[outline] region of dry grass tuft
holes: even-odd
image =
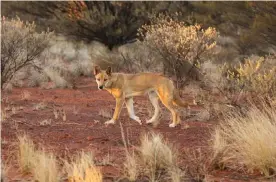
[[[93,157],[91,153],[86,153],[82,151],[83,152],[78,153],[72,160],[73,161],[69,162],[65,161],[65,172],[70,182],[101,182],[102,180],[102,175],[100,171],[95,165],[93,159]]]
[[[1,165],[1,182],[3,182],[8,181],[7,176],[7,175],[9,172],[11,168],[11,166],[7,164],[4,164],[2,160]]]
[[[167,142],[165,141],[161,135],[152,133],[150,134],[144,134],[141,140],[141,145],[139,149],[140,155],[141,155],[143,170],[144,168],[144,173],[148,175],[151,181],[156,181],[160,175],[164,172],[170,174],[170,178],[174,181],[181,181],[181,172],[179,172],[179,169],[177,165],[178,163],[178,154],[176,149],[171,145]]]
[[[173,182],[180,182],[183,176],[184,176],[183,172],[178,166],[178,157],[177,150],[171,145],[166,141],[165,141],[161,135],[153,133],[148,134],[144,134],[141,139],[141,145],[137,150],[132,153],[129,152],[127,144],[122,125],[120,123],[121,129],[122,139],[124,143],[126,154],[126,159],[124,163],[125,176],[127,177],[129,181],[136,181],[140,175],[140,177],[147,177],[151,181],[158,181],[162,179],[169,180]]]
[[[30,98],[30,96],[31,96],[29,91],[24,90],[23,92],[22,90],[21,97],[22,100],[28,100],[26,99]]]
[[[106,118],[111,118],[112,116],[112,112],[111,114],[110,110],[105,109],[101,109],[100,108],[99,113],[98,115],[103,117]]]
[[[40,122],[39,123],[40,126],[46,126],[51,125],[52,121],[52,119],[46,119],[44,120],[43,120]]]
[[[132,181],[136,181],[139,175],[139,166],[138,161],[136,157],[137,157],[134,153],[134,151],[132,155],[127,152],[126,155],[126,159],[124,163],[125,175],[128,179],[128,180]]]
[[[276,124],[276,111],[266,106],[259,110],[256,106],[252,106],[245,115],[237,113],[232,113],[225,116],[226,122],[221,124],[216,128],[215,132],[212,137],[214,154],[217,164],[234,169],[241,169],[245,168],[251,172],[254,170],[258,170],[266,176],[268,176],[276,171]]]
[[[128,179],[130,181],[136,181],[139,175],[140,170],[139,167],[139,163],[137,159],[137,155],[136,155],[133,150],[132,156],[130,153],[128,149],[128,143],[124,133],[123,127],[120,121],[121,136],[122,136],[123,143],[125,148],[125,152],[126,158],[124,164],[124,169],[125,175]]]
[[[22,136],[18,136],[19,144],[19,152],[18,159],[20,167],[22,171],[22,172],[27,173],[31,172],[33,175],[34,180],[41,182],[55,182],[60,180],[60,178],[58,166],[55,156],[51,153],[47,153],[43,150],[36,150],[33,141],[26,135],[20,135]]]
[[[196,181],[204,181],[206,176],[209,172],[211,170],[212,164],[212,159],[209,155],[210,152],[208,151],[202,152],[204,151],[200,148],[196,149],[188,149],[184,150],[184,158],[186,166],[186,172],[189,177]]]
[[[37,150],[35,153],[35,160],[31,162],[33,162],[33,169],[32,171],[35,181],[44,182],[55,182],[60,181],[61,177],[59,171],[58,164],[55,156],[51,153],[46,153],[45,151],[41,150]]]
[[[35,158],[35,146],[33,142],[29,137],[25,135],[20,135],[22,136],[18,136],[19,144],[19,148],[18,161],[20,168],[22,172],[27,173],[31,171],[33,167],[33,164],[36,159]]]
[[[80,108],[76,108],[78,107],[74,105],[73,108],[73,113],[74,115],[78,115],[80,111]]]
[[[46,108],[47,107],[47,103],[43,101],[44,102],[41,102],[37,104],[36,103],[33,109],[34,110],[42,110]]]
[[[9,117],[7,112],[6,109],[1,109],[1,121],[4,121]]]

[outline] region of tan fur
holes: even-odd
[[[119,117],[123,104],[125,103],[130,117],[136,121],[140,124],[142,124],[140,119],[135,115],[133,107],[133,97],[136,96],[148,94],[149,98],[155,109],[154,114],[151,119],[148,120],[147,123],[152,123],[156,121],[159,113],[158,99],[169,109],[171,113],[173,118],[173,122],[168,126],[173,127],[180,123],[180,119],[179,114],[175,106],[187,107],[187,106],[196,104],[194,103],[183,102],[180,97],[178,92],[175,88],[172,81],[161,74],[153,73],[123,74],[125,73],[112,73],[110,67],[106,70],[102,70],[97,65],[94,69],[94,73],[98,87],[106,90],[113,95],[116,100],[116,105],[114,113],[113,118],[104,124],[114,124]]]

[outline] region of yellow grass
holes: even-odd
[[[139,170],[139,164],[137,160],[137,156],[135,155],[134,150],[131,156],[127,147],[127,143],[122,124],[120,121],[120,125],[122,140],[124,144],[125,149],[125,153],[126,157],[124,164],[124,169],[125,175],[128,179],[130,181],[136,181],[138,177],[140,171]]]
[[[20,135],[22,136],[18,136],[19,144],[19,148],[18,161],[21,171],[25,173],[30,172],[33,167],[33,161],[35,161],[35,147],[33,142],[29,137],[25,135]]]
[[[78,153],[76,157],[70,162],[65,161],[65,172],[67,175],[69,181],[72,182],[102,182],[102,175],[100,170],[95,166],[93,161],[93,157],[91,153],[86,153],[82,151],[83,152]]]
[[[18,159],[19,165],[23,173],[30,172],[33,174],[33,178],[37,181],[42,182],[55,182],[60,180],[60,178],[58,166],[55,156],[51,153],[46,153],[45,151],[41,150],[36,150],[33,141],[26,135],[20,135],[22,136],[18,136],[19,144],[19,152]]]
[[[141,140],[141,145],[139,149],[139,150],[141,157],[142,163],[142,167],[145,173],[148,174],[151,181],[155,181],[158,180],[158,176],[162,170],[164,170],[168,173],[170,174],[170,179],[176,182],[177,182],[181,180],[181,173],[177,165],[178,161],[177,159],[178,157],[177,151],[167,142],[165,141],[161,135],[152,133],[150,134],[144,134]]]
[[[245,167],[250,171],[258,170],[267,176],[269,176],[271,172],[276,172],[276,111],[265,106],[262,110],[259,109],[254,106],[246,113],[246,116],[242,116],[241,114],[234,113],[226,116],[226,122],[221,124],[216,128],[215,132],[212,137],[213,139],[213,148],[215,156],[216,161],[221,165],[235,169],[241,169]]]
[[[35,153],[35,161],[33,161],[33,168],[32,170],[33,176],[36,181],[43,182],[55,182],[60,181],[60,174],[57,161],[55,156],[51,153],[46,153],[45,151],[41,150],[37,150]]]
[[[136,157],[134,153],[132,155],[127,152],[126,155],[126,159],[124,163],[125,174],[129,181],[136,181],[139,175],[139,165]]]

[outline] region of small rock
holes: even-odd
[[[85,138],[89,141],[92,141],[93,139],[93,137],[91,136],[89,136]]]

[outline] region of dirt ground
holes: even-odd
[[[26,133],[33,139],[35,143],[43,147],[48,151],[52,151],[59,157],[65,158],[72,155],[78,151],[84,150],[93,152],[98,162],[102,161],[102,171],[104,175],[104,181],[114,181],[118,179],[122,176],[122,163],[125,159],[124,146],[122,139],[119,121],[114,125],[106,127],[103,123],[109,119],[102,116],[98,113],[112,114],[115,106],[115,101],[111,95],[107,92],[98,90],[95,83],[94,78],[80,78],[76,89],[53,89],[31,88],[13,88],[11,92],[2,92],[2,110],[6,108],[8,116],[6,120],[2,121],[2,141],[1,146],[3,163],[9,161],[13,162],[8,174],[9,181],[21,181],[20,179],[28,179],[28,176],[21,176],[17,169],[16,163],[13,161],[15,157],[14,146],[16,142],[16,135],[19,133]],[[140,125],[128,117],[126,107],[122,111],[120,119],[128,141],[130,145],[138,146],[141,134],[145,132],[152,131],[160,133],[171,143],[175,144],[179,150],[180,159],[187,147],[195,151],[198,148],[204,151],[208,144],[212,130],[217,123],[217,121],[200,122],[196,121],[186,121],[183,119],[181,126],[174,128],[169,128],[169,117],[164,117],[156,128],[150,125],[146,125],[145,122],[150,116],[147,107],[150,104],[147,97],[136,97],[134,106],[137,114],[142,119],[143,125]],[[226,171],[214,171],[207,176],[208,181],[263,181],[261,177],[236,172]],[[59,109],[63,108],[65,112],[66,118],[65,122],[61,117],[55,120],[54,113],[54,107]],[[44,125],[44,120],[50,121],[50,125]],[[181,160],[181,164],[185,165],[185,160]],[[201,108],[194,107],[195,112]]]

